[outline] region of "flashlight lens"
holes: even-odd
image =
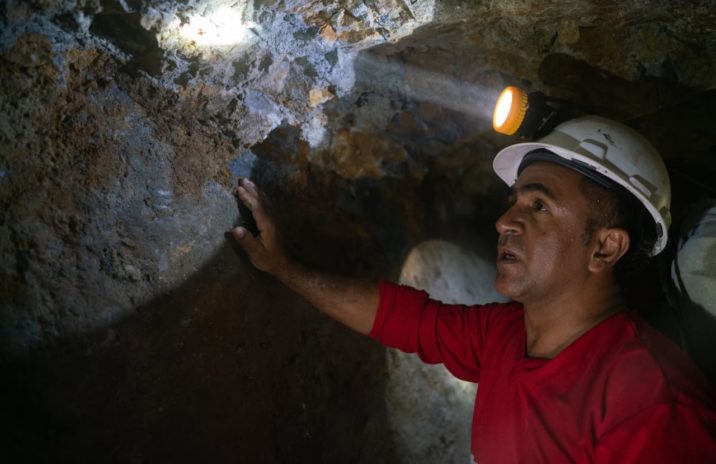
[[[517,87],[507,86],[503,91],[497,101],[493,115],[493,129],[501,134],[512,135],[518,130],[524,119],[527,108],[527,94]]]
[[[498,100],[496,106],[494,117],[494,122],[497,127],[503,126],[509,114],[512,103],[512,92],[509,87],[503,91]]]

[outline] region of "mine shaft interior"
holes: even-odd
[[[408,283],[450,302],[481,303],[503,299],[493,288],[497,219],[505,208],[506,187],[492,172],[492,159],[499,150],[522,139],[492,130],[493,109],[500,92],[509,85],[568,101],[587,112],[622,121],[648,138],[664,158],[672,182],[672,223],[667,249],[629,286],[628,300],[649,322],[683,348],[712,382],[716,382],[716,283],[716,118],[716,10],[712,1],[609,2],[604,0],[496,2],[417,0],[7,0],[0,3],[0,339],[3,462],[469,463],[469,428],[476,385],[451,378],[441,366],[427,366],[385,348],[330,319],[272,277],[255,269],[228,233],[236,225],[251,227],[251,214],[234,196],[238,179],[249,178],[262,188],[289,254],[302,263],[330,273]],[[696,245],[685,245],[695,220],[711,210],[709,235]],[[674,265],[683,249],[682,270],[698,277],[674,291]]]

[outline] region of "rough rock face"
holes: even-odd
[[[68,52],[64,76],[53,67],[48,37],[28,33],[20,38],[4,56],[2,87],[8,98],[3,129],[3,152],[8,155],[4,191],[6,198],[4,238],[4,274],[7,278],[10,299],[3,312],[3,351],[26,350],[49,338],[105,326],[157,292],[188,277],[224,240],[216,231],[229,228],[236,219],[234,199],[220,183],[216,159],[196,169],[193,154],[207,149],[217,154],[230,155],[231,145],[224,140],[188,123],[180,133],[177,129],[188,115],[165,113],[166,117],[151,118],[156,109],[141,106],[122,84],[110,78],[117,65],[95,49]],[[37,57],[33,69],[23,62],[25,56]],[[34,79],[19,79],[30,70]]]
[[[69,461],[97,460],[194,462],[201,456],[228,462],[242,452],[273,462],[396,462],[383,406],[385,360],[376,346],[334,326],[267,277],[259,275],[225,243],[224,231],[250,219],[238,209],[231,192],[238,176],[251,176],[266,190],[291,252],[310,264],[345,274],[397,277],[407,251],[428,237],[464,242],[477,234],[489,242],[504,191],[489,170],[496,149],[516,140],[492,134],[489,119],[495,97],[506,83],[570,99],[591,111],[630,122],[653,140],[675,172],[674,216],[707,191],[714,174],[712,110],[716,94],[716,20],[712,1],[635,2],[625,5],[603,0],[568,2],[361,1],[81,0],[6,0],[0,11],[0,355],[10,374],[2,410],[22,419],[13,435],[20,459],[41,461],[53,455]],[[441,444],[445,456],[455,452],[450,444]]]

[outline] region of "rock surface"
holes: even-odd
[[[387,353],[388,378],[386,396],[389,424],[393,432],[397,453],[402,462],[421,463],[462,463],[471,462],[470,435],[473,410],[477,385],[454,378],[443,366],[423,364],[416,355],[392,350]],[[505,301],[493,288],[496,272],[492,247],[478,241],[465,245],[439,240],[429,240],[419,244],[411,250],[402,266],[399,282],[425,291],[434,299],[448,303],[471,305]]]
[[[11,375],[2,411],[21,419],[8,447],[25,463],[59,456],[68,461],[153,461],[194,462],[202,455],[219,462],[234,461],[241,450],[270,462],[397,462],[383,406],[385,359],[370,341],[357,339],[317,314],[227,248],[224,233],[237,223],[250,221],[231,195],[237,176],[251,176],[266,190],[292,254],[327,271],[396,279],[408,250],[425,239],[470,240],[478,235],[488,242],[505,191],[489,170],[493,154],[516,139],[493,134],[489,122],[495,97],[506,83],[567,98],[592,111],[632,123],[650,137],[675,169],[675,215],[708,192],[714,174],[713,147],[716,70],[716,19],[712,1],[659,1],[618,4],[604,0],[583,0],[561,4],[539,0],[521,2],[402,0],[281,1],[163,0],[8,0],[0,4],[0,357]],[[451,443],[435,453],[452,454]]]

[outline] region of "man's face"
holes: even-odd
[[[558,297],[561,293],[581,283],[588,273],[589,248],[584,238],[588,217],[588,203],[580,189],[581,175],[567,168],[547,162],[535,162],[524,169],[512,188],[508,199],[509,209],[497,220],[496,227],[499,234],[496,286],[498,292],[524,304],[539,302]]]

